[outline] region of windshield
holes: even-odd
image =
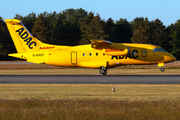
[[[154,47],[153,52],[157,52],[161,51],[162,52],[166,52],[164,49],[160,48],[155,48]]]

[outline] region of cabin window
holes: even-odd
[[[85,53],[83,53],[83,56],[85,56]]]
[[[96,53],[96,56],[98,56],[98,53]]]
[[[134,51],[133,50],[132,55],[135,56],[136,52]]]
[[[89,57],[90,56],[93,54],[89,53]]]
[[[146,54],[146,51],[143,51],[143,54]]]

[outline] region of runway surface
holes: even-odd
[[[0,75],[0,83],[58,83],[81,84],[180,84],[180,75],[127,75],[129,76],[121,75],[117,75],[113,76],[109,75],[105,76],[99,75],[81,75],[83,76],[77,75]]]

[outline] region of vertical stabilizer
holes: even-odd
[[[40,42],[35,38],[31,35],[31,34],[23,24],[20,20],[14,19],[5,19],[5,21],[7,25],[8,29],[13,41],[18,52],[19,53],[29,52],[38,51],[38,49]]]

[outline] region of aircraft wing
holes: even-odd
[[[130,54],[129,47],[127,46],[122,45],[124,44],[115,43],[109,42],[111,41],[101,40],[91,40],[92,46],[91,44],[92,48],[98,49],[102,49],[104,55],[105,54],[109,55],[118,56],[126,55]]]
[[[91,40],[92,46],[94,48],[98,48],[96,49],[102,48],[106,46],[110,46],[112,42],[104,40]]]

